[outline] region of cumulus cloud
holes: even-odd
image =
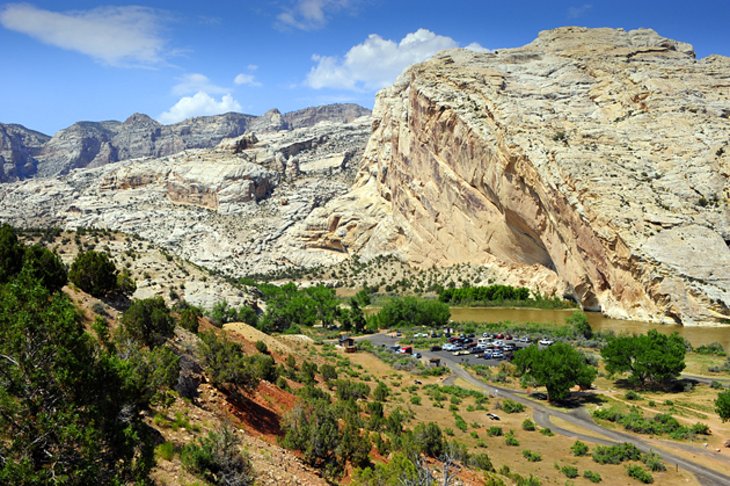
[[[446,49],[459,47],[458,43],[450,37],[438,35],[426,29],[421,29],[408,34],[398,42],[382,38],[376,34],[372,34],[362,43],[351,48],[342,59],[337,57],[316,55],[312,58],[317,64],[310,70],[305,83],[314,89],[327,88],[334,88],[352,90],[376,90],[390,85],[398,75],[407,67],[430,57],[437,52]],[[487,50],[475,43],[466,46],[472,50]]]
[[[225,94],[230,92],[230,90],[224,87],[218,86],[212,83],[208,77],[199,73],[189,73],[178,78],[178,83],[173,87],[172,92],[173,94],[178,96],[194,94],[201,91],[211,94]]]
[[[183,97],[167,111],[163,112],[158,118],[159,122],[167,124],[176,123],[191,117],[209,115],[215,115],[233,111],[240,112],[242,108],[240,104],[233,98],[231,94],[225,94],[218,100],[207,93],[200,91],[191,96],[187,96]]]
[[[568,18],[572,19],[576,19],[582,17],[588,13],[592,8],[592,4],[585,4],[568,8],[567,14]]]
[[[334,13],[351,6],[351,0],[297,0],[292,4],[283,10],[277,17],[277,22],[282,26],[287,27],[291,27],[303,30],[315,30],[324,27],[328,20],[328,14]]]
[[[239,73],[234,79],[234,83],[237,85],[242,85],[256,87],[261,86],[261,83],[257,81],[254,75],[250,74],[243,73]]]
[[[0,9],[0,24],[7,29],[22,33],[47,44],[87,55],[100,62],[111,65],[154,65],[162,62],[165,43],[160,34],[160,11],[138,6],[101,7],[83,11],[55,12],[38,8],[28,4],[8,4]]]

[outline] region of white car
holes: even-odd
[[[452,351],[456,349],[456,345],[455,345],[451,343],[447,343],[442,346],[442,350],[447,351]]]
[[[539,345],[544,346],[549,346],[555,343],[553,342],[555,341],[548,339],[542,339],[539,341]]]
[[[429,336],[429,334],[427,333],[416,333],[415,335],[414,333],[414,338],[428,338]]]

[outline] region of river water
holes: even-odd
[[[623,333],[643,333],[650,329],[656,329],[660,332],[669,334],[676,331],[690,342],[694,347],[715,342],[721,343],[726,350],[730,352],[730,325],[722,327],[686,327],[678,325],[669,325],[655,324],[639,321],[621,320],[608,318],[599,313],[591,312],[585,312],[593,331],[612,331],[618,334]],[[543,323],[561,325],[575,309],[562,309],[558,310],[548,309],[476,307],[464,307],[450,306],[452,320],[459,322],[486,322],[490,323],[509,321],[515,323]],[[369,307],[365,310],[368,314],[379,311],[378,307]]]
[[[645,322],[613,319],[608,318],[599,313],[591,312],[585,312],[593,331],[613,331],[617,333],[642,333],[650,329],[656,329],[660,332],[669,334],[675,331],[684,337],[694,346],[716,342],[721,343],[726,350],[730,351],[730,325],[722,327],[686,327],[678,325],[671,325],[653,324]],[[509,321],[517,323],[524,323],[529,322],[542,323],[563,324],[565,319],[575,310],[571,309],[563,310],[514,308],[459,307],[453,306],[451,310],[451,317],[454,321],[461,322],[473,321],[478,322],[492,322]]]

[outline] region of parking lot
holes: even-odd
[[[426,357],[436,357],[462,364],[479,365],[496,366],[507,359],[487,359],[483,358],[483,350],[477,354],[454,355],[454,351],[443,350],[431,351],[427,348],[422,348],[415,346],[413,351],[420,353]],[[367,337],[374,345],[395,348],[405,336],[397,336],[382,334],[378,334]],[[534,343],[511,340],[504,340],[505,344],[513,344],[516,351]],[[441,345],[445,344],[446,338],[444,339]],[[479,339],[475,337],[474,340]]]

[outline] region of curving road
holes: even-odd
[[[527,397],[525,393],[516,391],[485,383],[469,374],[459,363],[458,358],[444,352],[436,353],[424,351],[422,356],[440,358],[442,363],[451,370],[452,376],[446,380],[451,381],[458,377],[484,390],[492,396],[509,398],[533,409],[535,421],[542,427],[547,427],[556,433],[588,442],[609,445],[626,442],[634,445],[641,450],[647,452],[655,452],[662,457],[665,462],[677,465],[694,474],[700,483],[707,486],[730,486],[730,476],[708,468],[677,454],[655,449],[647,442],[633,435],[605,428],[596,424],[585,409],[581,408],[565,412],[553,409]],[[683,444],[662,441],[664,445],[687,452],[697,455],[702,455],[717,460],[717,455],[705,449]],[[568,430],[555,425],[551,421],[551,417],[559,418],[580,427],[602,435],[608,438],[604,439]],[[383,345],[390,346],[397,342],[396,338],[382,333],[363,337],[377,346]],[[728,463],[727,471],[730,471],[730,459],[724,456],[718,458]]]

